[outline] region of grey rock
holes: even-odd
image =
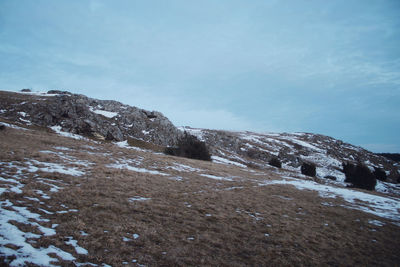
[[[178,139],[182,134],[161,112],[149,111],[134,107],[128,106],[116,101],[108,100],[100,100],[94,99],[78,94],[74,94],[64,91],[50,90],[48,95],[23,94],[0,91],[0,109],[5,110],[1,116],[9,120],[21,122],[22,119],[36,125],[47,127],[58,125],[65,131],[90,137],[98,137],[114,141],[122,141],[130,138],[134,138],[164,146],[171,146],[176,145]],[[25,117],[20,115],[25,113]]]

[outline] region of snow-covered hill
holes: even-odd
[[[267,163],[273,158],[278,158],[282,163],[282,168],[288,170],[300,173],[300,168],[303,162],[315,163],[316,167],[317,177],[321,182],[339,184],[344,185],[345,176],[342,170],[342,164],[348,162],[356,164],[360,162],[369,167],[372,172],[376,168],[384,170],[388,178],[386,182],[378,181],[376,189],[381,192],[400,193],[400,187],[395,184],[400,175],[400,166],[395,162],[384,157],[375,154],[364,149],[327,136],[309,133],[268,133],[236,132],[202,129],[198,129],[187,127],[181,127],[181,131],[186,131],[195,136],[209,145],[212,151],[214,161],[224,162],[228,162],[235,165],[242,165],[254,167],[260,169],[272,169]]]

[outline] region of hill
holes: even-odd
[[[0,264],[15,266],[159,266],[216,265],[220,266],[267,265],[366,265],[395,266],[400,260],[396,249],[400,242],[400,203],[397,184],[380,182],[376,192],[345,187],[338,165],[345,160],[362,160],[371,167],[380,167],[395,172],[397,165],[360,148],[324,136],[309,134],[261,134],[184,128],[189,132],[206,141],[213,155],[212,162],[168,156],[160,153],[163,147],[174,144],[183,133],[159,113],[153,112],[157,117],[139,116],[127,122],[123,110],[139,110],[139,114],[152,114],[118,103],[113,103],[114,109],[105,106],[105,102],[71,94],[23,94],[0,92],[0,124],[4,126],[0,133]],[[317,178],[301,175],[299,167],[305,160],[317,163]],[[75,112],[67,116],[59,116],[58,108],[63,98]],[[283,163],[281,169],[265,164],[273,156],[279,157]],[[87,118],[94,123],[81,131],[80,121]],[[143,125],[140,129],[127,128],[125,123]],[[326,174],[336,175],[337,181],[324,178]],[[49,107],[54,107],[51,119],[48,111]],[[118,128],[121,132],[122,139],[116,133]],[[110,131],[113,137],[105,138]],[[107,132],[100,128],[109,127]]]
[[[383,156],[391,160],[398,162],[400,162],[400,154],[398,153],[378,153],[377,155]]]

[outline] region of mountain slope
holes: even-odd
[[[199,265],[239,266],[248,265],[396,265],[400,260],[397,250],[400,238],[400,199],[378,193],[320,184],[293,171],[274,169],[256,169],[224,163],[207,162],[169,156],[129,146],[124,142],[114,143],[96,141],[63,132],[55,133],[44,129],[2,122],[6,129],[0,130],[0,237],[0,262],[16,266],[28,265],[35,266],[149,266],[172,265],[176,266]]]
[[[343,183],[343,175],[339,170],[343,161],[361,161],[371,167],[381,167],[394,178],[399,165],[362,149],[325,136],[301,133],[295,134],[259,134],[247,132],[231,132],[188,128],[178,129],[159,113],[145,111],[112,101],[102,101],[67,93],[44,94],[0,92],[0,200],[0,265],[21,266],[172,266],[203,265],[207,266],[320,265],[367,265],[396,266],[400,260],[396,249],[400,244],[400,202],[398,185],[380,182],[376,192],[349,188]],[[214,156],[211,162],[168,156],[158,152],[166,145],[173,145],[182,133],[184,129],[207,142]],[[301,175],[299,167],[304,160],[317,163],[317,178]],[[267,164],[270,157],[278,157],[284,162],[282,170]],[[336,176],[337,182],[324,178],[326,174]]]
[[[195,135],[210,146],[215,160],[228,160],[233,164],[240,164],[254,167],[260,169],[268,168],[268,162],[273,158],[278,158],[283,164],[284,169],[300,172],[300,168],[303,162],[310,162],[316,164],[317,177],[324,182],[334,183],[327,179],[327,177],[336,179],[337,183],[344,185],[345,176],[342,170],[342,164],[348,162],[356,164],[360,162],[369,167],[373,172],[375,168],[383,170],[388,175],[387,184],[379,181],[377,189],[383,192],[400,193],[399,188],[391,183],[396,183],[399,176],[400,165],[393,161],[359,147],[351,145],[327,136],[309,133],[270,133],[234,132],[203,129],[196,129],[188,127],[183,127],[180,129]]]

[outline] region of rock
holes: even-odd
[[[270,165],[278,168],[282,168],[282,164],[280,160],[276,157],[274,157],[270,159],[268,163]]]
[[[101,137],[107,140],[118,141],[126,140],[130,137],[137,138],[141,140],[163,146],[176,146],[178,138],[183,135],[162,113],[154,111],[148,111],[134,107],[128,106],[116,101],[92,99],[83,95],[75,94],[66,91],[50,90],[46,96],[27,95],[9,92],[1,92],[0,97],[0,103],[8,103],[6,104],[0,104],[0,108],[6,111],[2,116],[12,121],[18,121],[21,116],[19,112],[24,112],[26,115],[25,120],[28,119],[32,123],[40,126],[49,127],[57,125],[62,126],[62,130],[94,138]]]

